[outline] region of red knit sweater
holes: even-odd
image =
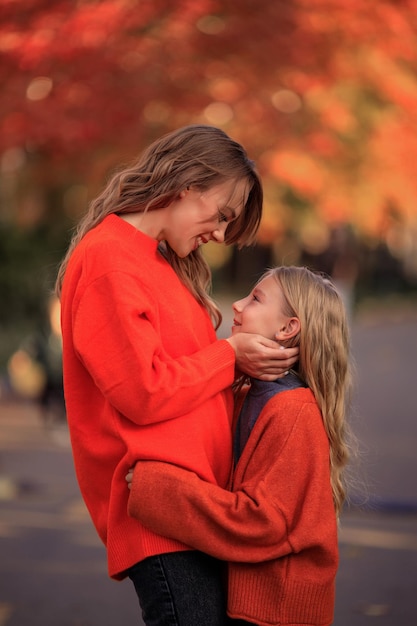
[[[236,467],[231,492],[205,482],[197,475],[174,466],[149,461],[136,464],[129,504],[129,513],[162,534],[182,540],[199,549],[229,562],[228,612],[231,617],[244,619],[262,626],[282,624],[328,626],[333,620],[335,578],[338,564],[337,525],[330,484],[329,461],[329,445],[318,407],[310,390],[301,388],[276,394],[261,411]]]
[[[198,303],[157,250],[157,243],[115,215],[111,215],[83,238],[72,255],[65,276],[62,294],[62,314],[64,382],[67,413],[76,471],[81,491],[99,535],[107,547],[109,575],[116,578],[124,578],[126,569],[150,555],[189,548],[185,544],[154,534],[127,514],[128,493],[124,476],[137,458],[165,460],[194,471],[211,483],[226,486],[230,474],[231,458],[231,421],[233,398],[229,389],[234,377],[235,355],[227,341],[217,340],[208,313]]]

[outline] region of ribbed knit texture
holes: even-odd
[[[198,303],[157,250],[157,243],[117,216],[111,215],[84,237],[71,257],[65,276],[62,295],[64,381],[68,420],[77,476],[81,491],[99,535],[107,547],[109,575],[116,578],[124,577],[126,569],[147,556],[187,548],[184,544],[154,534],[127,515],[128,489],[124,476],[137,459],[166,460],[197,472],[210,482],[225,486],[230,475],[231,459],[231,421],[233,398],[229,388],[234,378],[235,354],[227,341],[218,341],[206,310]]]
[[[228,614],[235,619],[253,620],[255,616],[257,626],[283,625],[288,626],[310,625],[319,626],[330,626],[333,620],[333,612],[335,599],[334,588],[334,582],[321,584],[292,580],[278,580],[272,573],[268,574],[264,572],[264,567],[256,565],[251,567],[246,564],[241,566],[234,563],[229,567],[228,606]]]

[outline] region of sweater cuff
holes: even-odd
[[[220,339],[211,344],[204,349],[204,355],[208,369],[212,371],[214,376],[215,375],[226,368],[230,367],[230,384],[233,384],[235,373],[235,365],[236,361],[235,352],[227,340],[223,339]]]

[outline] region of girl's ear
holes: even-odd
[[[287,321],[281,327],[277,332],[275,336],[278,341],[284,341],[289,339],[293,337],[299,333],[301,326],[299,319],[296,317],[292,317],[287,319]]]

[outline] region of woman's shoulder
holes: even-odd
[[[103,221],[89,231],[80,242],[79,246],[87,249],[104,252],[110,258],[115,253],[126,254],[126,251],[133,250],[137,255],[138,251],[142,254],[157,254],[158,242],[154,239],[143,233],[135,227],[115,214],[106,216]]]
[[[139,276],[143,280],[151,276],[156,280],[160,269],[165,268],[167,264],[158,251],[158,242],[140,232],[134,227],[115,215],[109,215],[102,222],[85,234],[72,253],[69,263],[69,268],[83,267],[83,273],[92,276],[103,276],[117,272]]]

